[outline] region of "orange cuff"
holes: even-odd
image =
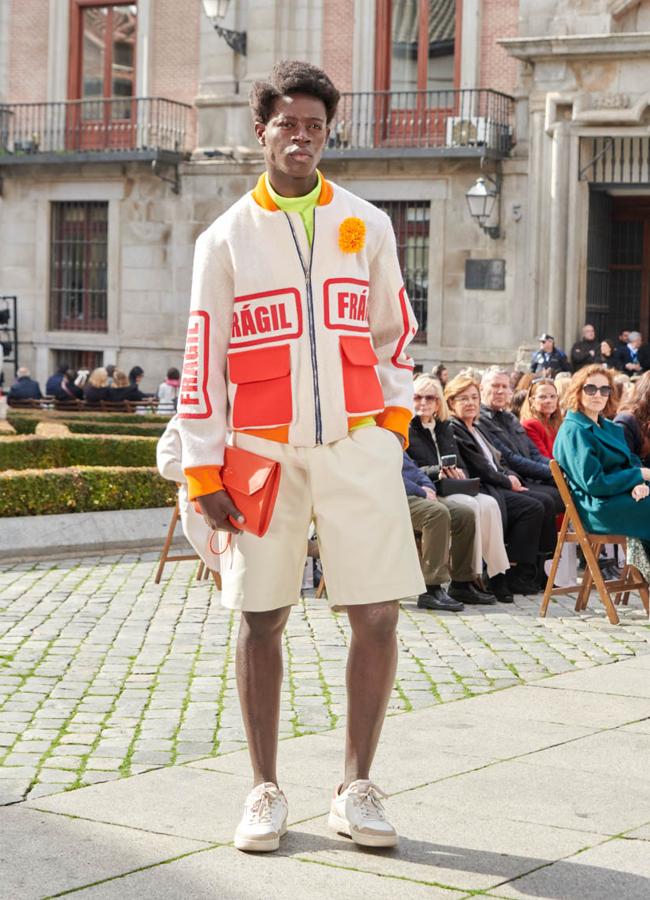
[[[408,448],[408,440],[409,426],[414,413],[410,410],[402,407],[386,407],[383,412],[375,416],[377,425],[402,435],[405,441],[404,449]]]
[[[223,490],[223,484],[220,476],[221,466],[200,466],[186,469],[184,471],[188,486],[189,499],[192,501],[201,496]]]

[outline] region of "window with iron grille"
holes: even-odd
[[[415,342],[426,343],[427,337],[428,269],[429,251],[430,201],[376,201],[375,205],[387,213],[391,219],[395,233],[399,261],[408,295],[418,322],[418,332],[414,338]]]
[[[108,202],[76,202],[56,202],[52,204],[50,284],[50,329],[55,330],[107,332],[107,266]]]
[[[53,362],[52,371],[57,371],[64,363],[70,369],[75,371],[82,370],[92,370],[103,365],[103,359],[104,355],[102,351],[81,350],[73,349],[68,350],[64,349],[58,349],[53,352]]]

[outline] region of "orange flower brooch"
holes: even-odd
[[[364,221],[357,217],[347,217],[341,223],[339,227],[338,240],[339,247],[342,252],[350,254],[357,253],[365,246],[366,228]]]

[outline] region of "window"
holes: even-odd
[[[378,0],[377,31],[376,90],[389,90],[402,97],[393,97],[393,105],[413,106],[413,96],[409,97],[407,93],[417,91],[443,92],[452,90],[455,85],[455,56],[456,0]],[[447,105],[443,99],[433,98],[429,105]]]
[[[50,274],[50,329],[63,330],[105,332],[107,328],[107,264],[108,202],[56,202],[52,204]]]
[[[51,371],[56,371],[61,365],[66,364],[73,370],[77,371],[83,369],[91,370],[103,365],[103,352],[99,351],[58,349],[53,352],[53,363]]]
[[[418,332],[414,340],[418,343],[426,343],[427,337],[428,273],[430,218],[430,201],[376,201],[375,205],[387,213],[391,219],[396,237],[398,257],[408,295],[418,322]]]

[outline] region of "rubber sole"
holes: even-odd
[[[349,822],[332,811],[330,811],[328,822],[329,827],[336,832],[349,837],[358,845],[371,847],[393,847],[397,845],[398,841],[398,834],[377,835],[373,835],[357,831],[349,826]]]
[[[278,836],[272,840],[263,840],[251,838],[238,837],[237,833],[235,834],[234,843],[235,848],[239,850],[251,852],[272,852],[279,849],[280,838],[287,832],[287,826],[286,819],[281,828]]]

